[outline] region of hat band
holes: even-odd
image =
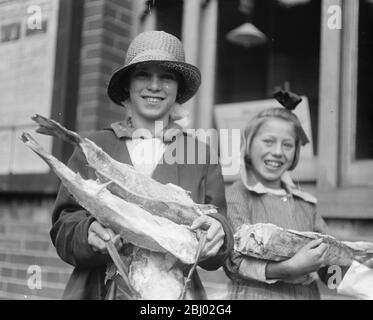
[[[145,51],[140,54],[136,55],[132,60],[125,64],[128,65],[126,66],[136,63],[150,61],[170,61],[185,62],[184,59],[178,59],[174,56],[167,52],[162,50],[156,50],[152,49],[154,50],[149,50]]]

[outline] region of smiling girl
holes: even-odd
[[[177,109],[195,95],[201,83],[201,74],[197,67],[186,62],[183,44],[174,36],[162,31],[146,31],[136,36],[126,50],[125,64],[112,74],[108,87],[108,96],[118,106],[125,109],[122,118],[103,129],[93,133],[88,137],[116,161],[130,165],[139,172],[163,184],[171,184],[189,191],[194,203],[211,204],[214,208],[194,220],[190,228],[195,231],[198,240],[204,232],[206,236],[200,257],[199,266],[207,270],[215,270],[221,266],[233,246],[233,236],[226,218],[226,208],[224,184],[220,165],[207,160],[203,163],[197,163],[198,150],[205,150],[207,155],[206,159],[210,159],[210,149],[208,145],[202,145],[195,137],[189,136],[177,122]],[[63,299],[119,299],[129,296],[120,294],[128,291],[113,265],[106,249],[107,241],[112,239],[123,260],[128,261],[134,253],[144,261],[148,261],[145,252],[128,244],[126,240],[115,235],[114,231],[95,220],[93,216],[76,202],[65,187],[61,186],[53,211],[51,237],[59,256],[66,262],[75,267],[64,292]],[[177,297],[178,292],[157,278],[158,282],[148,275],[140,280],[154,290],[140,294],[147,299],[169,299]],[[69,161],[69,167],[80,173],[83,178],[96,179],[95,171],[89,167],[81,150],[77,148]],[[187,297],[195,299],[205,299],[206,295],[198,273],[194,271]],[[171,158],[173,152],[184,155],[176,162],[165,161]],[[163,264],[171,273],[168,261],[164,258]],[[156,124],[161,123],[160,129]]]
[[[286,172],[294,169],[298,163],[301,145],[307,144],[308,140],[296,115],[286,108],[272,108],[257,114],[247,125],[242,136],[241,152],[242,162],[241,179],[232,185],[227,191],[228,216],[235,232],[242,224],[271,223],[283,228],[301,231],[310,231],[326,233],[327,228],[325,223],[316,210],[316,199],[310,195],[297,189]],[[257,259],[240,255],[237,251],[232,252],[224,267],[225,271],[231,280],[229,287],[229,299],[320,299],[317,284],[313,281],[317,278],[316,273],[323,265],[323,255],[327,247],[318,240],[314,240],[304,247],[292,258],[281,262],[275,262]],[[291,103],[290,99],[278,99],[286,106],[290,103],[292,109],[299,103],[299,99]],[[293,95],[282,91],[281,98]]]

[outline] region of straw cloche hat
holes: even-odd
[[[128,98],[128,90],[125,90],[129,82],[129,77],[134,66],[142,64],[156,63],[169,71],[179,74],[181,78],[179,85],[178,93],[176,101],[181,104],[190,99],[197,91],[201,82],[201,75],[199,69],[195,66],[185,62],[185,55],[182,43],[174,36],[162,31],[146,31],[134,38],[129,47],[127,52],[124,66],[114,72],[108,86],[108,95],[114,103],[122,106],[122,102]]]

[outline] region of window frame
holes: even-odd
[[[74,130],[76,121],[76,107],[79,84],[79,66],[76,66],[76,61],[80,61],[80,45],[81,35],[77,30],[81,30],[84,6],[84,1],[64,0],[59,0],[58,7],[58,31],[56,35],[55,67],[54,74],[51,113],[52,118]],[[18,192],[33,194],[56,194],[60,182],[57,176],[50,169],[48,173],[38,174],[11,174],[0,175],[0,192],[7,193],[20,193]],[[52,143],[52,155],[64,162],[67,162],[67,155],[71,154],[73,147],[67,143],[63,142],[59,139],[54,139]]]

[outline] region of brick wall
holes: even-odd
[[[50,221],[50,216],[55,196],[31,195],[8,195],[2,194],[0,198],[0,298],[15,299],[60,299],[67,280],[72,270],[71,266],[67,265],[58,257],[49,237]],[[123,117],[123,109],[111,103],[106,94],[106,89],[112,73],[124,63],[125,53],[131,40],[132,6],[132,0],[85,0],[80,55],[80,72],[76,130],[83,134],[96,129],[104,127],[110,123]],[[34,265],[40,267],[41,273],[41,288],[29,289],[28,282],[31,276],[35,275],[34,271],[28,268]]]
[[[2,197],[0,201],[0,299],[57,299],[61,298],[65,285],[72,270],[72,267],[63,262],[57,255],[49,237],[50,221],[50,215],[54,200],[55,199],[50,197],[24,196],[12,196]],[[39,285],[34,279],[41,280]]]
[[[84,20],[82,34],[81,61],[80,89],[77,116],[77,131],[84,135],[93,130],[106,126],[112,122],[123,118],[124,109],[117,106],[111,103],[106,93],[108,83],[113,72],[123,65],[126,51],[131,40],[132,6],[132,0],[86,0],[84,10]]]

